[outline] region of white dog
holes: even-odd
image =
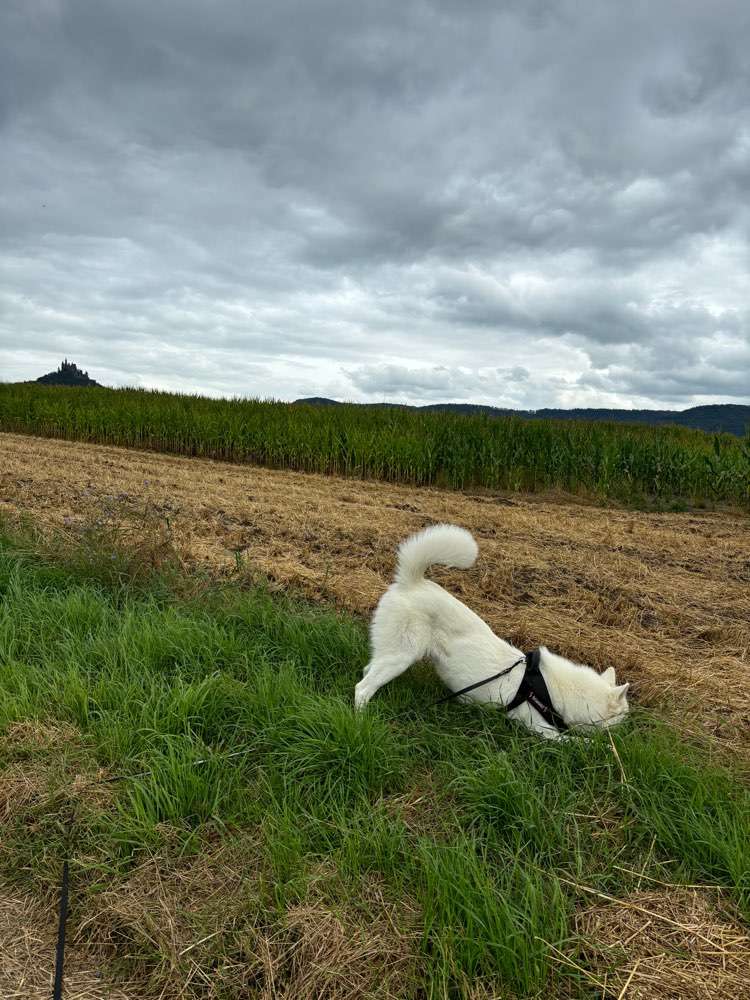
[[[614,668],[608,668],[603,674],[550,652],[544,646],[527,655],[496,636],[481,618],[440,586],[424,578],[425,570],[435,562],[450,567],[469,568],[477,557],[477,546],[470,532],[457,526],[445,524],[428,528],[404,541],[399,548],[395,581],[383,595],[373,615],[370,632],[372,657],[355,689],[355,705],[361,709],[380,688],[423,657],[431,657],[443,682],[460,697],[507,707],[510,716],[546,738],[559,738],[566,729],[586,731],[609,727],[623,720],[628,710],[627,683],[616,687]]]

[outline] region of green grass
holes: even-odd
[[[160,578],[131,589],[122,573],[106,582],[86,558],[53,564],[30,553],[28,543],[5,534],[0,551],[0,763],[6,780],[21,773],[37,777],[20,790],[9,781],[0,873],[6,883],[55,907],[71,801],[78,801],[73,853],[70,935],[94,947],[106,943],[119,977],[138,984],[138,996],[158,995],[166,983],[181,983],[195,960],[213,977],[213,991],[186,995],[228,997],[250,996],[265,983],[258,941],[287,942],[289,960],[278,975],[294,975],[295,937],[289,945],[289,923],[304,905],[336,914],[353,940],[378,931],[409,942],[410,963],[372,975],[383,996],[465,996],[478,981],[518,997],[599,995],[551,960],[550,946],[575,956],[572,914],[588,901],[582,885],[622,899],[635,887],[639,873],[664,881],[722,886],[727,900],[750,922],[750,796],[738,776],[708,760],[707,750],[655,719],[636,715],[612,734],[619,762],[607,734],[589,741],[543,742],[499,714],[456,704],[429,707],[440,691],[430,671],[416,669],[386,688],[362,715],[352,709],[352,693],[367,656],[366,624],[347,615],[270,593],[261,584],[177,589]],[[149,899],[177,899],[189,872],[193,881],[186,903],[173,906],[176,927],[184,923],[189,959],[147,919]],[[158,865],[159,882],[142,884],[148,865]],[[409,705],[415,711],[397,720],[391,716]]]
[[[445,488],[539,491],[558,490],[642,506],[681,508],[718,502],[750,507],[750,437],[743,441],[728,434],[714,435],[673,426],[630,425],[614,422],[560,421],[413,411],[395,407],[371,408],[351,406],[325,407],[256,400],[225,400],[131,389],[84,389],[27,384],[0,384],[0,430],[124,446],[212,459]]]

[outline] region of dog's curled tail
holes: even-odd
[[[435,563],[450,567],[468,568],[475,562],[478,552],[476,542],[468,530],[455,525],[442,524],[429,527],[405,540],[398,549],[395,583],[406,585],[419,583],[428,567]]]

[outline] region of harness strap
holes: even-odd
[[[562,717],[553,706],[545,680],[540,671],[540,649],[537,648],[525,654],[526,669],[515,697],[505,706],[508,713],[526,701],[538,712],[549,726],[560,731],[567,731],[568,727]]]

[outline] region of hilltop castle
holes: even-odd
[[[58,369],[59,373],[65,372],[75,376],[82,377],[88,379],[88,371],[84,372],[78,368],[76,364],[65,359],[63,361]]]
[[[89,377],[88,372],[81,370],[74,362],[69,362],[66,357],[55,372],[51,372],[36,379],[36,382],[49,385],[57,385],[87,387],[101,387],[99,383]]]

